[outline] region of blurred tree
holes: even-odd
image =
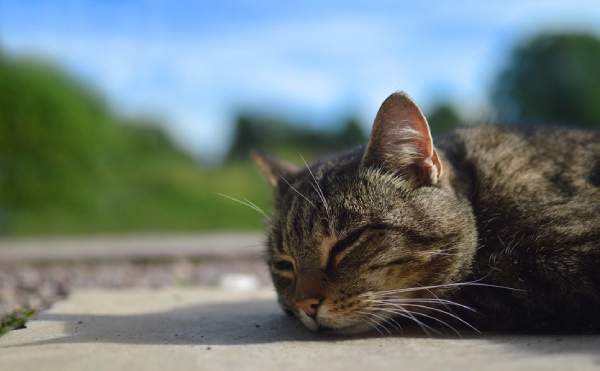
[[[286,157],[292,160],[298,160],[298,154],[317,154],[330,152],[365,143],[367,139],[358,120],[354,117],[350,117],[340,123],[334,123],[326,127],[337,127],[337,130],[325,130],[313,129],[314,125],[300,124],[294,124],[283,118],[249,113],[239,113],[236,119],[234,132],[230,148],[227,157],[227,161],[244,161],[248,159],[248,155],[251,149],[259,149]]]
[[[269,124],[267,120],[263,119],[247,114],[239,114],[236,118],[235,129],[230,149],[228,155],[228,160],[239,160],[246,159],[250,151],[254,148],[264,148],[263,142],[274,135],[273,131],[278,125]]]
[[[337,135],[339,139],[339,145],[345,147],[349,147],[366,143],[366,134],[362,128],[360,123],[356,117],[350,117],[345,120],[345,122]]]
[[[492,91],[492,101],[497,111],[498,118],[510,123],[551,123],[576,126],[599,127],[600,123],[600,63],[600,41],[597,37],[587,34],[571,33],[573,34],[542,34],[527,41],[514,50],[507,66],[498,76]]]
[[[435,106],[427,116],[428,123],[430,124],[430,128],[433,135],[442,135],[446,133],[455,128],[460,126],[462,121],[460,115],[453,106],[447,103],[443,103]]]

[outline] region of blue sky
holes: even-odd
[[[231,134],[233,112],[242,106],[280,112],[293,118],[323,123],[339,116],[358,114],[368,125],[382,100],[394,90],[405,90],[426,108],[439,100],[450,99],[472,117],[487,110],[487,92],[494,75],[506,60],[508,51],[518,41],[542,29],[568,29],[600,31],[600,6],[597,1],[379,1],[313,1],[301,2],[263,1],[40,1],[0,0],[0,46],[14,53],[38,54],[54,60],[104,93],[119,111],[129,114],[151,114],[163,120],[168,131],[186,149],[206,159],[217,159],[226,148]]]

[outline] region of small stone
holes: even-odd
[[[212,349],[209,345],[208,347],[207,345],[206,350],[211,350]]]

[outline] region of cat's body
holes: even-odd
[[[470,323],[482,330],[600,330],[600,133],[558,129],[521,129],[486,126],[458,130],[437,142],[434,150],[425,119],[416,105],[404,95],[396,94],[387,99],[378,113],[369,145],[319,161],[302,170],[260,155],[254,158],[275,187],[275,210],[269,230],[268,260],[282,306],[313,330],[323,328],[353,332],[392,326],[402,320],[416,323],[421,327]]]
[[[539,330],[600,329],[600,133],[550,128],[522,129],[486,126],[456,131],[439,143],[438,147],[460,179],[454,187],[469,199],[475,216],[479,238],[478,248],[472,263],[472,273],[465,280],[482,279],[487,283],[517,288],[524,291],[512,291],[481,287],[463,287],[455,295],[456,300],[477,308],[481,315],[477,317],[480,328]]]

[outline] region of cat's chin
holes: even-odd
[[[295,313],[297,317],[304,326],[310,330],[316,332],[317,330],[318,332],[320,327],[318,323],[303,312],[299,311]]]
[[[314,332],[324,332],[329,334],[340,335],[352,335],[361,333],[365,333],[370,331],[373,329],[366,323],[355,323],[341,327],[332,327],[319,323],[307,315],[303,312],[296,313],[297,317],[304,326],[310,330]]]

